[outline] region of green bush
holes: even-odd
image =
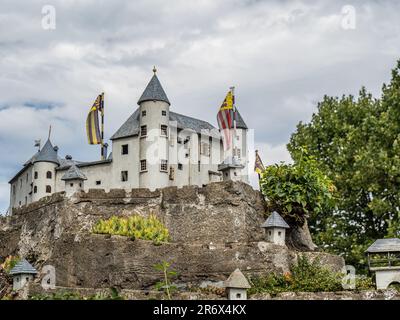
[[[311,262],[303,255],[298,258],[297,264],[292,267],[290,272],[280,275],[272,273],[269,276],[249,278],[253,288],[249,289],[249,294],[266,292],[274,295],[280,292],[329,292],[342,290],[341,277],[343,276],[339,273],[335,273],[320,264],[318,258]]]
[[[0,266],[0,269],[2,269],[7,273],[9,273],[15,266],[20,260],[20,258],[16,256],[8,256],[5,260]]]
[[[168,229],[164,225],[155,215],[150,215],[148,218],[137,215],[126,217],[118,217],[114,216],[107,220],[101,220],[97,222],[93,228],[93,233],[102,234],[118,235],[131,237],[132,240],[137,239],[150,240],[157,244],[164,242],[168,242],[170,238]]]

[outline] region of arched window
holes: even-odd
[[[47,179],[51,179],[52,177],[52,172],[51,171],[47,171],[46,176]]]
[[[51,193],[51,186],[47,185],[46,186],[46,193]]]
[[[33,191],[35,193],[37,193],[37,186],[34,186]]]

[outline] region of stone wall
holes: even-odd
[[[299,252],[264,242],[264,233],[260,226],[264,220],[264,202],[261,194],[244,183],[223,182],[210,184],[202,188],[192,186],[183,188],[169,187],[152,192],[146,189],[135,189],[128,192],[124,190],[112,190],[108,192],[93,189],[76,195],[72,201],[65,198],[63,193],[56,194],[14,211],[12,216],[0,223],[0,259],[12,254],[18,254],[33,263],[38,270],[44,265],[51,264],[56,268],[57,285],[68,287],[79,287],[135,289],[150,288],[162,276],[154,270],[154,265],[164,260],[170,262],[179,273],[178,281],[182,283],[200,283],[204,281],[223,281],[235,268],[239,268],[246,274],[263,274],[271,272],[281,273],[289,270],[290,266],[296,261]],[[133,214],[146,215],[155,214],[164,222],[171,234],[172,242],[156,246],[150,241],[137,240],[133,241],[125,237],[97,235],[91,233],[92,226],[100,219],[105,219],[114,215],[127,216]],[[340,269],[344,264],[342,258],[324,253],[309,252],[310,259],[319,257],[322,262],[336,270]]]

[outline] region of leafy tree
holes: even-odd
[[[284,163],[268,166],[261,176],[260,183],[262,192],[267,199],[271,209],[280,212],[287,222],[293,225],[297,225],[302,226],[307,218],[313,220],[318,219],[317,217],[334,206],[335,202],[334,195],[335,188],[330,179],[318,168],[318,164],[313,157],[309,156],[306,150],[302,148],[300,160],[295,164],[284,164]]]
[[[318,111],[313,115],[310,123],[306,124],[300,122],[297,127],[297,131],[292,135],[288,148],[295,163],[301,162],[302,148],[306,147],[310,155],[316,159],[321,170],[327,174],[337,188],[338,194],[337,208],[328,210],[309,223],[316,242],[330,251],[344,255],[347,262],[359,267],[365,267],[364,249],[376,239],[391,236],[400,236],[400,187],[400,60],[397,66],[392,72],[392,78],[389,85],[383,85],[381,98],[375,99],[365,88],[361,89],[357,98],[353,96],[331,97],[325,96],[318,106]]]

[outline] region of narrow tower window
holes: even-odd
[[[46,176],[47,179],[51,179],[52,177],[52,172],[51,171],[47,171]]]
[[[167,114],[168,113],[164,110],[162,110],[162,116],[166,116]]]
[[[47,185],[46,186],[46,193],[51,193],[51,186]]]
[[[121,181],[124,182],[128,181],[128,171],[121,171]]]
[[[140,160],[140,171],[142,172],[147,171],[147,164],[146,160]]]
[[[33,191],[35,193],[37,193],[37,186],[34,186]]]
[[[126,145],[122,145],[121,148],[121,154],[123,155],[127,155],[128,153],[128,144],[124,144]]]
[[[143,110],[142,113],[142,117],[146,116],[146,110]]]
[[[142,126],[141,127],[141,137],[143,137],[147,136],[147,127],[148,126],[144,125]]]
[[[34,173],[34,179],[38,179],[38,173],[36,170]]]
[[[161,125],[161,136],[168,136],[168,126],[166,125]]]

